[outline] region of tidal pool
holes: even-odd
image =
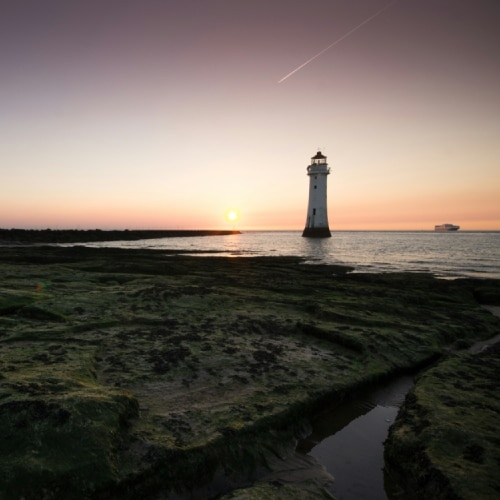
[[[378,500],[397,497],[400,490],[384,472],[383,443],[387,436],[389,427],[394,421],[407,393],[414,383],[412,376],[402,376],[380,388],[361,391],[339,406],[333,407],[318,415],[312,423],[312,433],[298,442],[297,451],[314,457],[336,479],[327,489],[339,500],[363,499]]]

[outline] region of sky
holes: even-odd
[[[154,229],[304,229],[309,184],[306,169],[318,149],[329,158],[328,207],[330,230],[428,230],[441,223],[455,223],[465,230],[500,230],[500,1],[494,0],[47,0],[3,0],[0,11],[0,228]],[[231,208],[239,213],[238,221],[229,221],[225,215]]]

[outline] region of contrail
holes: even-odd
[[[314,60],[320,56],[325,52],[336,45],[356,31],[363,26],[381,14],[386,10],[395,4],[399,0],[394,0],[372,15],[353,28],[328,46],[312,57],[295,69],[278,81],[278,83],[281,83],[298,71]]]

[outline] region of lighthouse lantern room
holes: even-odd
[[[327,162],[327,158],[319,150],[316,155],[311,158],[311,163],[307,168],[307,174],[309,177],[309,197],[306,223],[302,236],[322,238],[331,236],[329,228],[327,208],[327,177],[330,172]]]

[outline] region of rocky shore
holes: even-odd
[[[498,475],[498,467],[500,463],[500,449],[499,428],[500,402],[498,398],[498,375],[500,371],[500,342],[483,347],[479,352],[460,351],[451,354],[434,368],[425,372],[417,381],[415,388],[409,393],[385,444],[385,460],[390,471],[398,476],[408,492],[413,492],[410,498],[455,499],[484,499],[497,498],[500,494],[500,479]]]
[[[2,450],[0,457],[0,498],[192,498],[208,498],[225,493],[230,498],[319,498],[327,496],[317,476],[290,484],[278,480],[258,482],[267,466],[290,452],[290,444],[306,419],[325,406],[342,400],[356,389],[441,358],[450,347],[461,349],[499,333],[499,320],[479,304],[500,302],[500,282],[491,280],[438,280],[427,274],[356,274],[341,266],[304,265],[299,258],[243,258],[172,256],[160,251],[110,249],[0,246],[0,419]],[[466,404],[470,413],[478,409],[457,398],[457,409]],[[478,454],[489,461],[490,447]],[[471,432],[482,432],[480,418]],[[474,382],[477,372],[467,371]],[[484,446],[472,437],[469,443]]]

